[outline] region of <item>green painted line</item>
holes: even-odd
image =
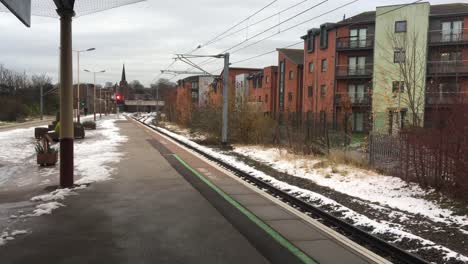
[[[312,264],[319,264],[303,252],[280,234],[259,218],[254,214],[244,207],[238,202],[219,188],[208,179],[202,175],[192,167],[176,154],[173,154],[175,158],[195,175],[206,184],[215,191],[221,196],[228,202],[239,210],[253,222],[262,229],[266,232],[280,244],[287,249],[294,255],[300,259],[303,263]]]

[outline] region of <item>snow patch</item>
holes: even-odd
[[[65,188],[63,189],[58,189],[47,194],[36,196],[30,199],[33,201],[41,201],[45,202],[52,201],[61,200],[65,199],[66,196],[73,195],[77,195],[77,193],[72,191],[72,189]]]
[[[29,233],[27,230],[15,230],[11,232],[10,233],[6,231],[5,231],[0,234],[0,246],[5,245],[7,241],[15,240],[14,239],[14,237],[19,235],[23,235]]]
[[[53,210],[66,206],[64,204],[57,202],[47,202],[49,203],[45,203],[37,205],[36,204],[36,209],[34,210],[32,214],[25,215],[28,216],[39,216],[49,214],[51,214]]]
[[[450,225],[455,224],[459,226],[463,226],[468,225],[468,216],[455,216],[451,210],[442,208],[434,202],[421,198],[430,192],[424,190],[415,184],[405,182],[399,178],[390,176],[380,175],[374,172],[355,168],[350,166],[342,165],[337,166],[337,171],[346,171],[345,176],[338,173],[333,173],[330,166],[323,169],[313,167],[321,160],[317,159],[304,158],[303,156],[291,154],[276,148],[266,148],[254,146],[237,146],[233,151],[237,153],[266,164],[279,171],[293,176],[310,180],[317,184],[357,198],[400,210],[415,214],[419,214],[436,222],[441,222]]]

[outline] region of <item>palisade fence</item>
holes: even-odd
[[[292,113],[285,112],[277,113],[272,117],[276,122],[276,128],[273,140],[273,144],[285,145],[299,153],[302,152],[305,154],[316,153],[328,154],[331,150],[338,151],[342,150],[345,155],[351,151],[358,151],[364,154],[365,150],[361,147],[366,144],[365,134],[361,132],[360,141],[356,141],[356,133],[353,138],[351,119],[351,115],[346,115],[341,118],[335,118],[327,113]]]
[[[248,107],[237,107],[229,113],[229,137],[231,143],[258,144],[266,144],[288,148],[299,154],[308,154],[315,153],[328,154],[331,150],[341,152],[346,160],[353,160],[362,163],[362,159],[367,160],[370,166],[386,174],[399,177],[408,182],[416,182],[425,187],[430,187],[440,190],[448,190],[454,193],[462,193],[468,190],[468,128],[468,106],[462,106],[444,113],[438,117],[432,118],[431,124],[436,125],[431,128],[410,128],[400,131],[395,135],[386,135],[370,133],[368,137],[363,137],[359,143],[354,143],[350,116],[339,117],[333,123],[333,118],[321,113],[306,113],[302,114],[285,112],[272,114],[268,114],[253,110]],[[213,135],[205,144],[217,144],[222,124],[220,107],[204,107],[191,109],[188,120],[184,118],[176,122],[194,131],[198,131]]]
[[[455,130],[446,127],[444,128],[416,128],[400,131],[398,135],[385,135],[371,134],[369,138],[369,162],[371,166],[382,171],[387,174],[399,177],[408,182],[415,182],[419,184],[423,187],[431,187],[437,190],[442,190],[449,191],[456,195],[465,195],[468,188],[468,151],[468,132],[467,127]]]

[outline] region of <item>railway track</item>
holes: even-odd
[[[421,258],[381,239],[327,212],[283,191],[278,189],[270,184],[249,174],[190,145],[174,137],[155,127],[149,125],[139,119],[133,118],[136,121],[170,138],[181,145],[199,154],[222,167],[230,171],[238,177],[251,184],[253,184],[269,193],[312,217],[346,236],[355,242],[371,250],[395,263],[414,264],[425,264],[429,263]]]

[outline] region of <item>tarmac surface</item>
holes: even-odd
[[[118,164],[113,180],[94,184],[86,189],[79,191],[79,195],[67,197],[63,204],[67,206],[56,210],[53,214],[37,217],[31,220],[31,233],[17,238],[0,247],[0,263],[67,263],[211,263],[270,263],[267,259],[181,175],[173,168],[157,149],[149,143],[150,137],[145,131],[128,121],[117,121],[123,135],[128,136],[129,140],[120,147],[127,157]]]

